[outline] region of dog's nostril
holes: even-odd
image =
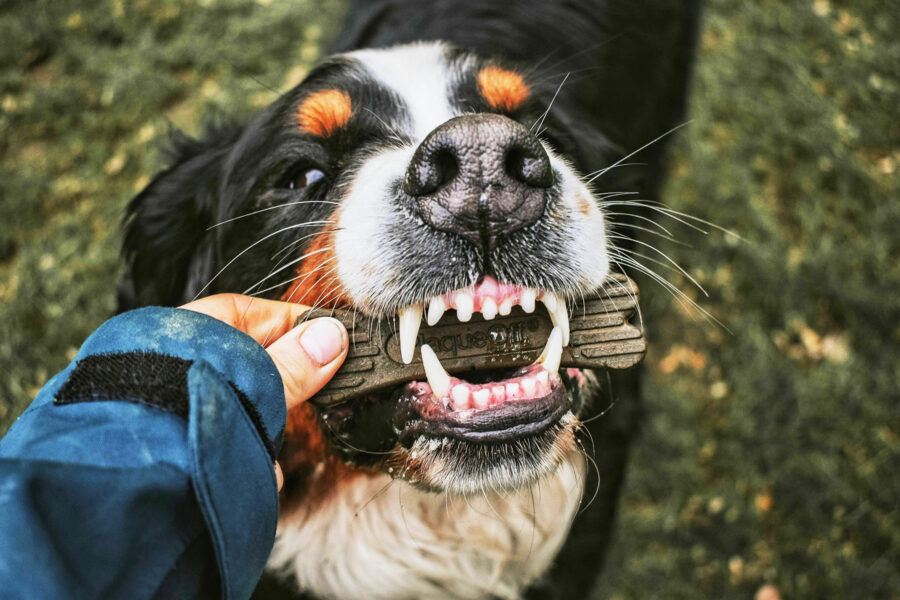
[[[450,183],[459,174],[459,166],[458,159],[450,148],[441,147],[429,152],[417,152],[412,161],[406,175],[404,182],[404,188],[407,193],[413,196],[422,196],[432,194]]]
[[[438,184],[436,189],[441,188],[455,179],[459,172],[459,164],[455,155],[448,149],[442,149],[435,154],[434,159],[434,163],[437,170],[437,176]]]
[[[552,184],[552,175],[548,157],[541,147],[533,148],[517,145],[513,145],[505,151],[504,168],[507,174],[514,179],[532,187],[546,188]]]

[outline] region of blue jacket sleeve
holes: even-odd
[[[115,598],[194,597],[211,584],[223,598],[248,598],[258,582],[274,540],[278,503],[273,461],[280,447],[286,414],[281,378],[267,353],[252,338],[211,317],[185,310],[154,307],[123,313],[104,324],[86,341],[73,362],[46,385],[0,443],[0,596],[7,598]]]

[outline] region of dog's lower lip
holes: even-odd
[[[424,406],[415,395],[407,399],[408,409],[398,425],[400,444],[411,445],[418,437],[450,438],[477,443],[496,443],[538,434],[557,422],[570,409],[565,389],[561,384],[555,386],[543,397],[519,403],[508,403],[482,410],[450,411],[436,405],[428,406],[430,399],[426,398]]]

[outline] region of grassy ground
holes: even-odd
[[[666,199],[670,206],[730,228],[745,240],[713,232],[704,236],[680,226],[674,233],[692,246],[661,245],[708,290],[706,298],[681,276],[667,276],[728,329],[711,323],[676,302],[655,283],[643,281],[644,303],[653,325],[648,373],[648,418],[623,499],[618,539],[596,598],[750,598],[765,584],[773,584],[784,598],[900,598],[900,299],[900,196],[898,192],[900,67],[898,7],[872,0],[775,2],[710,1],[690,109],[694,120],[677,143]],[[117,226],[124,204],[160,165],[153,149],[171,124],[192,131],[206,111],[246,114],[272,101],[274,92],[297,83],[340,17],[341,5],[314,2],[109,0],[77,3],[43,0],[26,3],[0,2],[0,281],[0,432],[7,428],[41,384],[71,358],[81,340],[111,313],[117,276]]]

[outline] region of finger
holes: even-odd
[[[284,482],[284,478],[282,470],[278,461],[275,461],[274,466],[277,482],[277,488],[279,492],[282,490]]]
[[[292,329],[297,318],[310,309],[304,305],[263,299],[237,294],[218,294],[197,300],[182,306],[180,308],[202,313],[220,320],[248,334],[264,347],[269,345]]]
[[[288,410],[311,397],[331,378],[343,362],[348,350],[348,337],[345,327],[334,318],[319,318],[306,322],[291,330],[269,346],[267,351],[277,367],[282,378]]]

